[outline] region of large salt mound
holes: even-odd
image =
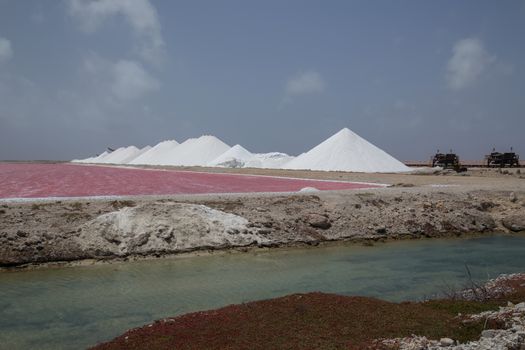
[[[192,166],[205,166],[210,162],[231,148],[229,146],[214,136],[209,135],[205,135],[198,138],[192,138],[187,140],[171,150],[160,155],[156,164],[161,165]]]
[[[244,167],[249,168],[261,168],[276,169],[280,168],[285,164],[291,161],[294,157],[289,155],[285,153],[275,152],[271,152],[269,153],[253,154],[253,156],[250,160],[245,163]]]
[[[209,161],[208,166],[217,166],[222,167],[237,168],[244,167],[246,162],[253,158],[253,154],[240,145],[237,144],[210,162]]]
[[[105,157],[100,160],[99,163],[118,164],[124,164],[125,160],[132,159],[141,151],[137,147],[133,146],[129,146],[127,147],[123,147],[119,148]]]
[[[180,144],[174,140],[166,140],[168,141],[163,141],[159,143],[142,154],[132,160],[127,164],[143,165],[147,164],[154,165],[159,164],[158,161],[164,154],[169,152]]]
[[[410,171],[411,169],[379,148],[362,138],[347,128],[345,128],[340,131],[309,151],[299,156],[281,167],[285,169],[303,169],[333,171],[368,172],[401,172]]]
[[[111,153],[107,151],[104,151],[103,153],[98,156],[95,157],[91,159],[91,161],[92,163],[96,163],[103,159]]]
[[[142,147],[144,148],[138,150],[138,151],[131,154],[127,157],[122,159],[119,164],[127,164],[138,157],[151,149],[152,147],[148,145],[149,146]]]

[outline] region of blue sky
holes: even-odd
[[[478,159],[495,147],[503,150],[512,147],[525,154],[525,1],[265,1],[71,0],[39,1],[0,0],[0,159],[68,159],[101,153],[106,147],[153,145],[164,139],[184,139],[211,133],[231,145],[239,143],[253,152],[283,151],[294,155],[304,152],[344,127],[348,127],[401,160],[426,159],[437,149],[452,149],[466,159]]]

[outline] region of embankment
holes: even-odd
[[[153,257],[202,250],[245,249],[249,247],[271,247],[318,244],[331,241],[345,241],[368,242],[393,239],[412,239],[506,232],[511,233],[525,230],[525,191],[520,187],[505,188],[438,186],[412,186],[400,185],[382,189],[298,194],[236,195],[215,195],[184,197],[148,197],[113,200],[92,199],[30,202],[5,202],[0,205],[0,267],[12,267],[27,264],[94,259],[104,260],[134,257]]]

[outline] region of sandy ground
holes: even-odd
[[[239,169],[212,167],[207,168],[203,167],[179,167],[157,166],[139,166],[142,168],[165,169],[173,169],[197,171],[202,171],[214,173],[232,173],[258,175],[277,176],[297,178],[350,181],[359,182],[386,183],[390,184],[407,183],[413,184],[419,186],[433,184],[448,184],[486,186],[495,186],[508,184],[511,186],[522,182],[513,180],[525,180],[525,169],[507,168],[503,169],[473,168],[469,169],[467,173],[458,173],[451,171],[442,171],[435,175],[430,175],[429,172],[432,173],[429,168],[421,168],[423,175],[411,174],[358,173],[342,172],[310,171],[296,170],[243,168]],[[495,181],[487,181],[486,178],[491,178]],[[413,168],[416,172],[418,168]]]
[[[430,175],[396,174],[370,174],[252,169],[184,168],[190,170],[251,174],[392,184],[388,188],[307,193],[198,195],[123,197],[116,199],[69,199],[42,201],[0,202],[0,267],[10,267],[63,261],[124,259],[134,257],[157,257],[188,252],[304,245],[315,245],[333,241],[369,242],[392,239],[412,239],[498,232],[514,233],[525,230],[525,176],[516,170],[473,169],[464,174],[446,172]]]

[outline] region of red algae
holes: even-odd
[[[168,170],[153,170],[105,166],[65,164],[11,163],[0,163],[0,198],[34,198],[59,197],[116,196],[151,195],[230,193],[269,192],[295,192],[307,187],[314,187],[319,190],[340,190],[383,187],[379,185],[337,181],[327,181],[250,175],[210,173],[190,171]]]
[[[515,274],[501,277],[486,284],[487,288],[496,291],[506,290],[503,294],[490,294],[492,298],[482,301],[445,299],[422,302],[412,302],[394,303],[366,297],[353,297],[321,293],[295,294],[279,298],[232,305],[216,310],[192,313],[173,318],[162,319],[144,327],[131,330],[109,342],[91,348],[96,350],[117,349],[306,349],[383,349],[383,344],[377,339],[400,338],[421,335],[433,339],[448,337],[462,341],[476,340],[486,325],[483,320],[466,322],[467,314],[496,309],[510,301],[516,302],[525,300],[525,274]],[[458,318],[458,313],[465,316]]]

